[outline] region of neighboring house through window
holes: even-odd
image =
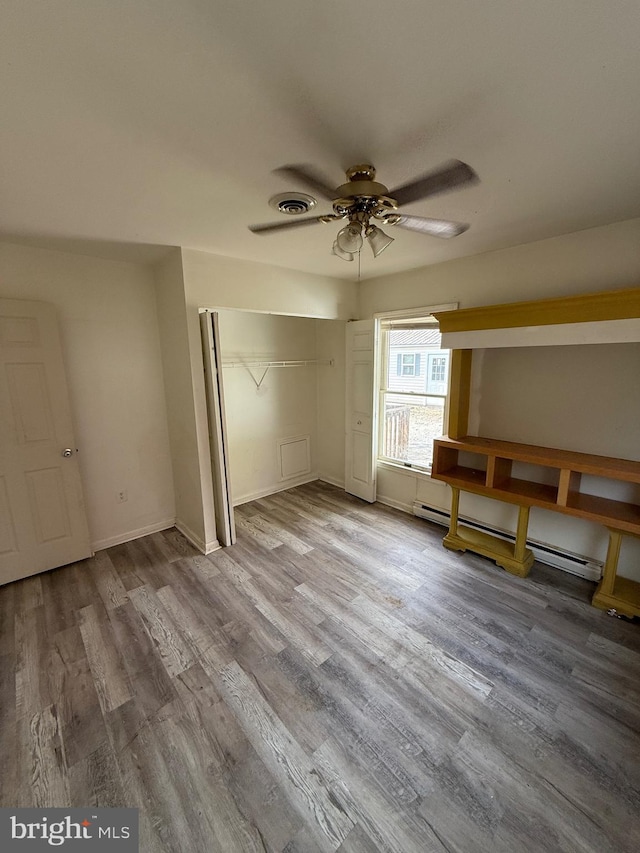
[[[430,470],[433,456],[433,440],[444,433],[449,373],[449,351],[441,349],[441,338],[436,319],[430,315],[421,317],[395,317],[380,320],[380,386],[378,459],[421,470]]]

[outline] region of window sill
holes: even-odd
[[[413,467],[407,467],[401,464],[392,462],[385,460],[377,459],[376,467],[406,476],[432,481],[431,474],[431,469],[424,469]],[[439,483],[442,481],[433,481]]]

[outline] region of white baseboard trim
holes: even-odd
[[[299,486],[319,479],[318,473],[309,474],[283,482],[249,494],[234,499],[234,506],[238,506],[248,502]]]
[[[175,520],[175,528],[193,545],[202,553],[206,555],[220,549],[221,546],[217,539],[209,542],[205,542],[186,525],[181,520]]]
[[[170,518],[143,527],[110,537],[92,542],[91,547],[94,552],[137,539],[147,535],[171,528],[177,524],[175,518]]]
[[[321,473],[317,475],[317,479],[321,481],[337,487],[343,489],[345,486],[344,479],[340,480],[335,479],[327,475]]]
[[[400,502],[388,497],[381,495],[376,495],[376,501],[383,504],[399,510],[408,514],[413,514],[413,505]]]

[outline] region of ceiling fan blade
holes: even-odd
[[[449,238],[457,236],[467,230],[471,226],[468,224],[422,217],[404,215],[400,214],[398,220],[395,224],[399,227],[409,230],[442,238]]]
[[[291,178],[296,181],[301,183],[326,200],[333,201],[336,197],[335,188],[330,186],[318,172],[312,167],[304,165],[286,165],[273,171],[277,174],[281,174]]]
[[[458,160],[451,160],[441,166],[437,169],[391,191],[390,196],[396,200],[400,206],[463,186],[479,183],[479,178],[470,166]]]
[[[316,224],[322,221],[322,217],[310,217],[312,218],[296,219],[290,221],[274,223],[267,223],[256,225],[252,225],[248,226],[250,231],[258,234],[274,232],[297,228],[303,226]]]

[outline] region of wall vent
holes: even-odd
[[[536,560],[564,571],[592,581],[599,581],[602,575],[603,564],[593,559],[558,549],[548,544],[527,540],[527,544],[533,552]],[[417,517],[448,527],[450,522],[450,512],[416,501],[413,505],[413,514]],[[492,527],[469,517],[459,516],[459,521],[464,525],[495,536],[510,542],[515,542],[515,536],[507,531]]]

